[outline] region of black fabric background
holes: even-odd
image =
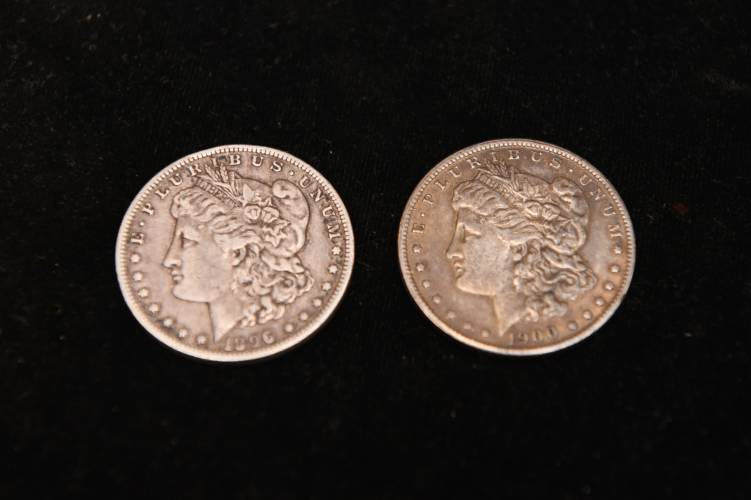
[[[442,497],[635,498],[639,496],[749,498],[749,330],[751,287],[747,255],[751,89],[749,21],[740,2],[311,2],[52,2],[7,0],[0,6],[0,312],[0,498],[161,495],[196,498],[419,498]],[[230,143],[262,144],[288,151],[312,164],[334,184],[352,214],[358,254],[350,289],[334,317],[312,340],[280,357],[251,365],[217,366],[191,361],[163,347],[139,326],[120,296],[114,269],[115,236],[127,205],[149,178],[170,162],[203,148]],[[531,137],[563,146],[588,159],[612,181],[630,209],[637,237],[637,265],[630,292],[613,318],[589,340],[553,355],[523,359],[490,355],[467,348],[437,330],[415,307],[401,280],[396,251],[397,226],[407,198],[425,172],[454,151],[487,139]]]

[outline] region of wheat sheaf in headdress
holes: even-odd
[[[206,165],[205,170],[206,173],[192,178],[193,185],[205,191],[231,207],[241,207],[250,204],[255,204],[263,206],[270,204],[270,197],[261,195],[258,191],[254,191],[246,184],[241,183],[234,171],[228,171],[225,166],[221,166],[216,169]]]
[[[301,190],[294,184],[284,179],[275,180],[271,185],[252,179],[247,179],[237,175],[234,171],[229,171],[222,165],[216,169],[206,165],[205,173],[192,178],[193,186],[202,190],[232,209],[238,208],[244,220],[249,224],[263,226],[264,233],[273,244],[272,252],[280,256],[292,256],[304,246],[306,239],[306,232],[310,216],[309,207]]]
[[[516,206],[531,200],[542,202],[550,201],[550,190],[545,183],[531,183],[527,175],[518,173],[516,169],[512,166],[508,166],[505,162],[496,162],[487,160],[483,166],[477,168],[477,175],[475,180],[496,191],[503,195],[511,205]]]
[[[476,169],[477,174],[474,180],[500,194],[510,207],[518,209],[533,226],[537,227],[547,236],[554,247],[564,253],[571,253],[585,241],[589,207],[582,191],[573,181],[561,177],[555,179],[550,183],[536,176],[518,172],[513,166],[509,166],[504,162],[486,160],[484,164]]]

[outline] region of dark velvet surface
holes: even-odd
[[[103,498],[155,494],[194,498],[386,498],[451,497],[634,498],[647,493],[657,498],[749,498],[751,343],[748,326],[751,283],[748,266],[751,81],[749,22],[740,2],[314,2],[52,2],[7,0],[0,7],[0,296],[0,498],[80,497],[105,492]],[[241,366],[206,365],[180,356],[158,344],[133,318],[119,293],[114,268],[115,235],[128,204],[150,177],[173,160],[207,147],[232,143],[262,144],[285,150],[309,162],[331,181],[348,207],[355,230],[357,257],[350,289],[333,318],[311,341],[275,359]],[[637,265],[630,292],[613,318],[593,337],[560,353],[525,359],[489,355],[468,348],[436,330],[414,305],[402,283],[396,253],[397,225],[408,196],[427,169],[456,150],[486,139],[525,136],[558,144],[587,158],[613,182],[629,208],[637,235]]]

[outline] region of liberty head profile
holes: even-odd
[[[287,307],[312,287],[313,278],[296,254],[305,246],[310,207],[299,188],[287,180],[277,180],[270,185],[240,176],[222,166],[215,170],[207,165],[205,173],[192,178],[192,186],[181,191],[173,198],[169,213],[176,219],[172,241],[162,263],[170,271],[173,281],[172,293],[177,299],[208,304],[215,342],[237,326],[256,326],[281,317]]]
[[[491,297],[493,304],[498,335],[502,335],[518,321],[538,321],[562,315],[568,310],[567,303],[595,285],[597,279],[585,260],[577,253],[586,241],[589,208],[582,191],[574,182],[564,178],[556,178],[550,183],[536,176],[518,172],[504,163],[487,162],[478,172],[475,178],[457,185],[453,194],[452,206],[456,214],[454,234],[446,254],[454,270],[456,287],[467,293]]]

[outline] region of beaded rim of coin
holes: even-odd
[[[610,182],[601,172],[588,162],[574,153],[555,145],[531,139],[514,138],[490,140],[470,146],[454,153],[445,158],[429,171],[419,182],[408,200],[400,222],[397,242],[399,259],[403,279],[410,294],[421,311],[441,330],[462,343],[481,350],[498,354],[517,356],[539,355],[558,351],[584,340],[605,324],[619,307],[629,288],[633,276],[636,255],[634,233],[632,223],[624,202]],[[431,309],[430,303],[421,296],[414,270],[410,268],[408,247],[409,229],[416,211],[416,207],[428,185],[436,180],[439,174],[444,173],[461,161],[466,160],[475,154],[497,148],[530,148],[556,155],[573,162],[584,169],[604,187],[617,206],[620,221],[625,229],[624,239],[627,262],[625,272],[617,290],[613,290],[613,282],[607,281],[604,289],[616,292],[613,297],[606,305],[599,296],[595,302],[600,307],[607,305],[607,309],[601,313],[595,321],[573,336],[554,344],[522,349],[504,347],[487,344],[469,337],[449,324]],[[584,318],[592,318],[591,311],[585,309]],[[449,311],[447,317],[456,319],[456,312]],[[443,300],[438,296],[439,301],[433,300],[436,305]]]
[[[307,340],[327,322],[339,305],[350,284],[354,261],[355,244],[351,220],[341,197],[324,176],[304,161],[286,152],[265,146],[232,144],[214,147],[196,152],[174,161],[150,179],[134,198],[126,212],[118,232],[115,255],[115,266],[121,292],[131,312],[143,327],[160,342],[185,355],[203,360],[221,362],[237,362],[252,361],[271,357],[297,346]],[[136,221],[137,210],[142,209],[148,196],[158,188],[159,183],[166,180],[178,170],[197,160],[224,153],[238,153],[242,152],[267,156],[287,162],[312,178],[335,208],[341,222],[341,258],[336,270],[339,276],[335,284],[324,289],[331,293],[325,302],[319,298],[313,299],[314,307],[320,308],[314,318],[292,336],[250,351],[240,352],[211,351],[190,345],[161,329],[175,324],[174,318],[152,318],[145,306],[135,296],[135,288],[128,284],[129,278],[142,279],[143,273],[136,272],[129,276],[128,260],[130,252],[127,245],[127,239]],[[301,317],[305,314],[305,319],[311,319],[307,313],[300,313]]]

